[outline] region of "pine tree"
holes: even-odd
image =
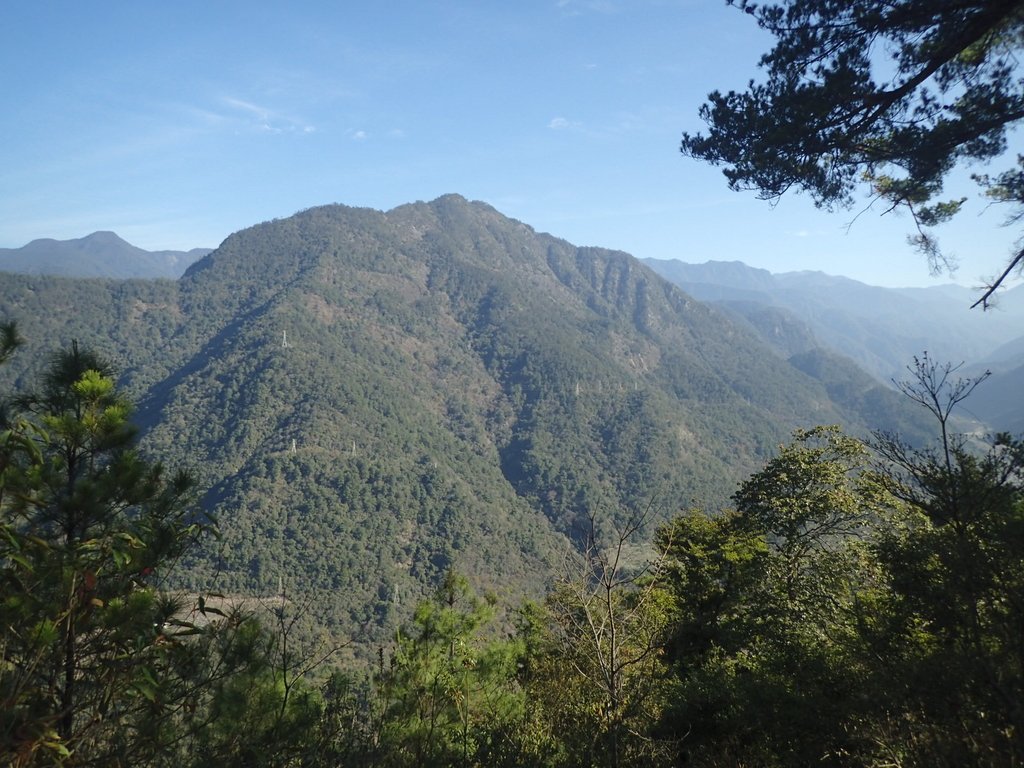
[[[191,507],[192,481],[184,471],[168,477],[161,466],[144,461],[134,449],[134,430],[129,421],[130,405],[117,391],[108,364],[76,345],[54,356],[37,392],[14,400],[0,435],[0,575],[4,590],[0,610],[0,755],[14,766],[63,761],[69,764],[136,765],[167,749],[176,737],[171,726],[178,702],[171,693],[168,674],[183,643],[172,630],[189,628],[177,618],[182,606],[158,590],[164,572],[205,527]],[[18,341],[12,325],[4,327],[2,357],[9,356]]]

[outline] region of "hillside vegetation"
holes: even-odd
[[[0,757],[15,766],[373,766],[876,765],[1015,765],[1020,759],[1022,536],[1024,444],[1002,433],[984,445],[953,434],[950,412],[978,383],[925,355],[915,361],[902,400],[844,358],[817,348],[765,346],[755,329],[689,297],[623,253],[573,246],[452,196],[383,213],[329,205],[239,232],[175,283],[5,276],[0,311],[22,325],[0,324],[1,386],[13,394],[0,416],[0,653]],[[821,422],[842,422],[859,435],[874,426],[937,439],[877,435],[867,443]]]
[[[0,312],[19,323],[32,351],[5,372],[16,384],[26,382],[45,360],[44,350],[77,339],[117,362],[126,390],[138,403],[144,450],[173,466],[191,466],[205,490],[201,506],[219,519],[223,538],[190,557],[185,586],[264,596],[286,588],[315,596],[317,618],[340,635],[385,636],[451,567],[467,573],[478,587],[516,594],[539,594],[566,547],[584,541],[594,518],[612,526],[653,503],[662,519],[692,504],[713,510],[798,426],[844,422],[854,433],[885,426],[922,433],[898,397],[864,377],[829,373],[836,365],[826,360],[779,359],[748,329],[665,282],[624,252],[578,247],[535,231],[482,204],[450,196],[385,212],[336,206],[317,208],[237,232],[175,283],[4,276]]]

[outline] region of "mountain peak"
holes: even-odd
[[[100,230],[92,233],[79,240],[83,241],[87,241],[109,243],[121,243],[128,244],[127,242],[113,231],[105,230]]]
[[[48,239],[37,239],[20,248],[8,249],[0,247],[0,270],[15,273],[72,277],[97,277],[121,279],[134,278],[177,278],[188,264],[208,253],[208,249],[186,252],[170,251],[150,252],[131,244],[112,231],[100,230],[80,238],[64,240]]]
[[[483,201],[471,200],[457,193],[447,193],[427,202],[420,201],[399,206],[387,212],[387,215],[412,211],[428,211],[443,219],[447,219],[453,216],[460,218],[482,213],[503,218],[507,218],[493,207]]]
[[[147,252],[131,244],[112,231],[96,231],[80,239],[68,241],[69,246],[75,247],[84,251],[102,253],[108,258],[113,254],[123,254],[131,258]]]

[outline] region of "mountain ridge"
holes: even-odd
[[[702,264],[644,259],[645,264],[693,295],[740,314],[755,308],[774,307],[788,312],[805,325],[825,345],[857,362],[882,382],[902,378],[912,357],[926,351],[935,359],[972,363],[983,361],[1000,346],[1020,337],[1024,322],[1024,285],[1010,289],[999,295],[1001,308],[986,313],[970,309],[971,290],[954,286],[891,289],[872,286],[851,279],[815,271],[790,272],[775,274],[736,262],[706,262]]]
[[[80,238],[61,240],[46,238],[37,239],[19,248],[0,248],[0,271],[24,274],[125,279],[152,279],[157,278],[178,279],[189,265],[211,252],[209,248],[197,248],[186,251],[166,250],[148,251],[130,244],[112,231],[100,230]]]
[[[448,567],[464,571],[482,588],[528,595],[540,592],[569,541],[585,541],[595,520],[602,531],[653,503],[663,517],[693,505],[714,511],[726,505],[737,481],[761,464],[795,427],[842,421],[861,434],[902,409],[895,393],[881,391],[882,409],[860,390],[840,392],[827,359],[789,361],[767,347],[753,330],[675,287],[625,252],[573,245],[455,195],[381,211],[337,205],[313,208],[236,232],[174,282],[0,276],[0,314],[24,322],[25,337],[57,345],[74,337],[113,357],[138,405],[143,450],[173,466],[193,466],[206,490],[200,503],[221,520],[222,538],[191,561],[183,586],[256,594],[301,584],[324,624],[343,634],[361,626],[379,639],[398,626],[411,599],[427,594]],[[37,351],[2,374],[22,384],[45,354]]]

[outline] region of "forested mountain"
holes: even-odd
[[[266,596],[284,587],[315,595],[317,618],[343,633],[394,627],[450,567],[466,573],[480,586],[515,595],[539,592],[566,543],[583,541],[592,520],[606,526],[651,503],[666,517],[692,505],[720,509],[734,490],[798,426],[841,422],[854,434],[876,426],[921,433],[898,397],[843,361],[800,349],[788,361],[768,348],[747,325],[685,294],[625,253],[573,246],[456,195],[382,212],[336,205],[316,208],[237,232],[175,282],[91,280],[5,275],[0,286],[0,315],[17,321],[30,346],[3,374],[19,384],[45,361],[44,351],[77,339],[119,364],[127,391],[138,403],[144,450],[170,464],[194,467],[206,489],[201,503],[221,520],[222,541],[190,562],[189,584]]]
[[[991,311],[971,310],[970,306],[979,296],[969,289],[952,285],[929,288],[890,289],[866,285],[853,280],[817,272],[772,273],[737,262],[710,261],[702,264],[647,259],[644,263],[698,299],[712,302],[738,316],[755,319],[770,311],[777,317],[784,312],[789,318],[786,325],[778,322],[760,328],[770,342],[774,336],[792,341],[793,327],[805,324],[796,337],[801,344],[809,347],[808,337],[852,359],[881,381],[902,377],[911,358],[926,350],[936,359],[972,363],[981,362],[999,346],[1021,336],[1024,325],[1024,285],[1002,292]]]
[[[208,253],[211,249],[197,248],[186,251],[149,251],[133,246],[112,232],[100,231],[82,238],[69,240],[39,239],[19,248],[0,248],[0,270],[25,274],[76,277],[141,278],[179,278],[187,267]]]
[[[0,283],[1,336],[0,387],[24,394],[5,403],[0,564],[5,587],[0,754],[14,765],[552,765],[810,765],[881,765],[910,745],[920,765],[1009,765],[978,756],[1018,755],[1021,562],[1020,481],[1024,444],[1009,438],[930,441],[920,450],[898,436],[877,436],[872,449],[835,427],[793,428],[840,421],[855,435],[873,426],[914,436],[948,426],[942,403],[962,395],[943,364],[919,359],[907,394],[935,407],[931,430],[906,414],[911,405],[842,356],[823,349],[781,308],[730,315],[692,298],[625,253],[573,246],[454,195],[386,212],[329,205],[237,232],[177,281],[81,279],[6,274]],[[103,357],[121,368],[120,389]],[[173,469],[193,467],[199,483]]]
[[[993,428],[1015,434],[1024,433],[1024,403],[1020,394],[1024,391],[1024,335],[1002,346],[980,362],[966,369],[966,373],[977,376],[988,373],[989,377],[982,389],[983,396],[972,397],[967,405],[968,410],[977,418],[991,424]]]

